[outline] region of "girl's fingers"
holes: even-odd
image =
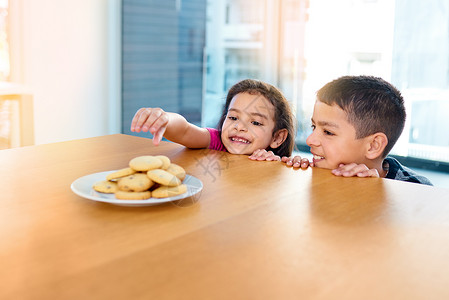
[[[142,124],[146,121],[146,116],[148,116],[150,108],[140,108],[135,114],[132,120],[131,125],[131,131],[134,132],[140,132]]]
[[[260,155],[261,149],[258,149],[254,151],[251,155],[250,157],[249,155],[249,159],[253,160],[257,160]]]
[[[280,160],[280,157],[276,155],[271,151],[267,151],[264,149],[257,149],[259,150],[255,150],[251,156],[249,156],[250,159],[255,160],[264,161],[262,160],[271,161]]]
[[[262,159],[260,160],[275,161],[279,161],[280,159],[280,157],[276,155],[271,151],[267,151],[269,152],[265,152],[263,156],[262,154]]]
[[[165,134],[166,126],[162,126],[164,127],[159,128],[159,130],[153,133],[153,144],[157,146],[160,142],[162,139],[164,132]]]
[[[282,163],[283,162],[288,162],[290,159],[290,157],[284,156],[281,158]]]
[[[131,123],[131,131],[138,132],[142,131],[143,132],[149,132],[154,133],[159,130],[160,127],[165,125],[168,120],[166,113],[162,109],[158,108],[141,108],[135,114]],[[160,121],[159,119],[163,116],[163,117]]]
[[[156,110],[152,112],[152,114],[145,123],[142,129],[148,131],[154,135],[162,129],[164,133],[166,128],[169,120],[168,116],[165,112]]]

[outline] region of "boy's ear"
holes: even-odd
[[[388,139],[386,135],[381,132],[379,132],[369,136],[369,144],[367,148],[368,148],[365,156],[369,159],[373,160],[378,158],[382,156],[385,148],[386,147],[388,143]]]
[[[273,149],[278,148],[286,139],[288,135],[288,130],[286,129],[280,129],[275,133],[271,143],[270,146]]]

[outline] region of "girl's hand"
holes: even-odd
[[[153,136],[153,141],[154,145],[158,145],[161,141],[167,127],[169,121],[169,117],[167,113],[160,108],[140,108],[135,114],[132,120],[131,127],[131,132],[150,132]]]
[[[340,164],[338,168],[332,170],[332,173],[337,176],[350,177],[356,176],[359,177],[380,177],[378,171],[375,169],[369,169],[366,165],[362,164],[358,164],[353,163],[349,164]]]
[[[280,157],[276,155],[271,151],[267,151],[264,149],[258,149],[253,152],[251,156],[249,156],[249,159],[253,160],[264,161],[280,161]]]
[[[286,163],[287,166],[291,166],[295,168],[299,168],[306,169],[310,166],[313,166],[313,163],[308,160],[307,158],[303,158],[300,156],[294,156],[293,158],[289,157],[282,157],[281,161]]]

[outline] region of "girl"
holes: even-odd
[[[228,92],[222,116],[216,129],[208,128],[202,128],[190,123],[179,114],[166,112],[159,108],[142,108],[138,110],[132,120],[131,131],[136,132],[149,132],[153,134],[153,145],[158,145],[162,137],[190,148],[206,148],[228,152],[234,154],[240,154],[251,155],[250,159],[261,160],[271,160],[270,158],[266,159],[266,156],[290,156],[293,150],[295,133],[292,114],[288,102],[279,90],[271,85],[257,80],[247,79],[239,82],[230,88]],[[257,154],[263,152],[262,156]]]

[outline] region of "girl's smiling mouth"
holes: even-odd
[[[246,139],[236,136],[233,136],[228,138],[233,142],[241,143],[246,144],[250,144],[251,142]]]

